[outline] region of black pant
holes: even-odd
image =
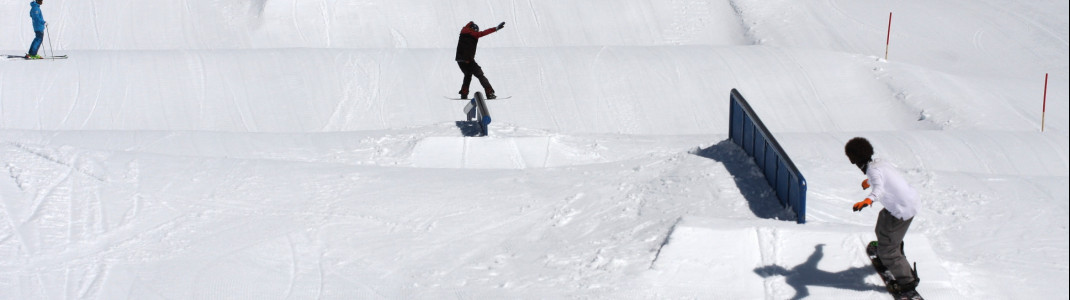
[[[469,94],[469,88],[473,74],[477,78],[487,94],[488,95],[495,95],[494,91],[488,80],[485,76],[480,66],[474,61],[458,61],[459,66],[464,75],[462,87],[459,93],[466,96]]]

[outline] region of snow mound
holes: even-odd
[[[737,221],[707,220],[684,220],[669,234],[648,271],[642,277],[655,295],[676,297],[689,297],[716,294],[728,299],[758,299],[770,297],[778,299],[798,299],[811,296],[821,299],[887,299],[883,283],[873,270],[865,253],[864,246],[872,237],[871,228],[859,226],[831,228],[827,226],[808,224],[804,230],[798,226],[769,222],[741,224]],[[964,299],[952,286],[951,276],[941,263],[925,235],[909,233],[905,239],[905,252],[909,260],[924,263],[918,267],[922,284],[918,289],[922,295],[937,299]],[[732,286],[737,288],[725,290],[723,286]]]
[[[479,137],[428,137],[418,141],[412,153],[412,163],[413,167],[434,168],[508,169],[520,169],[554,167],[602,162],[601,156],[597,153],[572,147],[560,142],[557,138],[546,136],[485,138]]]

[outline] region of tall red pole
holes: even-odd
[[[886,41],[886,49],[885,58],[887,61],[888,57],[888,52],[890,41],[890,33],[892,17],[892,11],[891,13],[890,11],[889,16]]]
[[[1042,132],[1044,131],[1044,127],[1046,114],[1046,97],[1048,85],[1048,78],[1049,76],[1047,72],[1045,75],[1045,80],[1043,97],[1042,118]]]

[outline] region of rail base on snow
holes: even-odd
[[[476,92],[473,97],[463,110],[466,114],[468,122],[476,121],[480,136],[488,136],[488,127],[492,120],[486,104],[486,100],[482,92]]]

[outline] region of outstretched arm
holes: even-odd
[[[506,22],[501,22],[498,26],[494,27],[478,32],[473,33],[473,35],[477,38],[479,38],[488,35],[497,31],[503,28],[505,23]]]
[[[497,31],[497,27],[493,27],[482,31],[472,33],[472,35],[476,37],[476,38],[480,38],[484,36],[488,35]]]

